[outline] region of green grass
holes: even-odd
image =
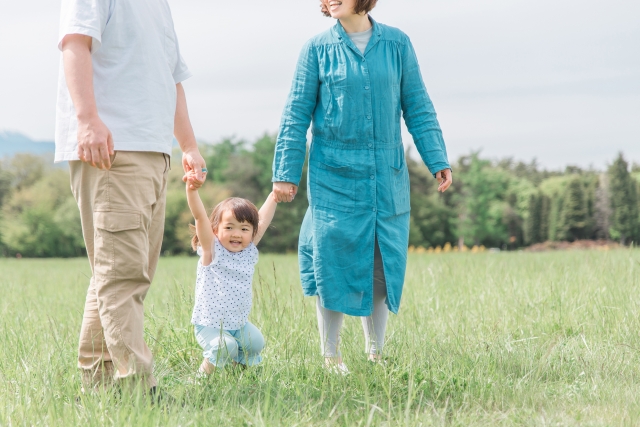
[[[156,358],[155,372],[163,389],[172,394],[178,403],[161,410],[136,399],[116,401],[108,395],[83,397],[78,404],[79,376],[75,363],[77,339],[89,272],[87,260],[0,260],[0,426],[115,425],[259,425],[315,425],[319,426],[394,425],[526,425],[640,425],[640,250],[620,250],[608,252],[588,251],[537,253],[410,255],[401,315],[391,316],[385,351],[390,360],[387,366],[374,366],[364,361],[364,342],[359,319],[348,318],[343,332],[343,354],[352,374],[345,378],[329,375],[321,368],[314,301],[303,298],[298,282],[296,257],[262,255],[254,285],[255,297],[251,320],[260,327],[267,339],[264,365],[241,373],[227,369],[198,384],[192,380],[202,358],[190,325],[196,259],[192,258],[163,258],[146,303],[147,339]]]

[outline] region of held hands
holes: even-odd
[[[77,152],[80,160],[100,169],[105,170],[109,170],[111,166],[111,161],[110,156],[114,154],[114,145],[111,132],[98,116],[86,120],[78,119],[78,131],[77,135],[78,141]]]
[[[201,182],[198,186],[198,182],[195,171],[191,170],[187,172],[183,175],[183,180],[186,184],[186,189],[189,191],[197,191],[201,186],[203,182]],[[206,180],[206,172],[202,172],[202,181]]]
[[[445,169],[436,173],[436,178],[438,181],[439,185],[437,190],[443,193],[449,188],[452,183],[452,173],[451,169]]]
[[[272,194],[275,202],[278,203],[284,202],[288,203],[293,201],[296,195],[298,190],[297,186],[291,183],[285,182],[274,182]]]
[[[183,177],[183,182],[187,183],[187,188],[194,190],[196,190],[202,186],[206,178],[206,165],[204,160],[197,149],[195,150],[187,151],[183,152],[182,163],[185,174]]]

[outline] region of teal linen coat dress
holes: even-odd
[[[402,293],[406,266],[410,218],[409,179],[401,136],[400,120],[402,114],[423,161],[433,174],[449,167],[445,145],[435,111],[422,79],[416,56],[409,38],[400,30],[377,23],[370,18],[373,25],[372,37],[363,55],[354,45],[339,22],[331,29],[316,36],[306,43],[300,55],[288,100],[284,110],[275,150],[272,181],[299,184],[306,155],[306,135],[311,122],[313,139],[310,145],[308,176],[308,197],[310,206],[304,218],[299,238],[299,264],[304,295],[320,296],[323,307],[354,316],[370,316],[373,308],[374,245],[377,238],[382,256],[387,288],[387,307],[397,315]]]

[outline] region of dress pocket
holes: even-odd
[[[309,171],[310,177],[310,201],[312,207],[319,207],[328,208],[350,213],[354,211],[356,200],[356,183],[353,168],[347,165],[331,165],[321,162],[311,162]]]
[[[404,161],[401,166],[391,166],[391,172],[392,176],[394,193],[393,196],[395,214],[398,215],[403,214],[410,211],[410,188],[408,170]]]

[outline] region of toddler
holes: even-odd
[[[257,327],[248,321],[252,300],[252,279],[259,252],[256,247],[272,220],[277,206],[272,194],[268,196],[260,211],[250,201],[240,198],[229,198],[217,204],[209,218],[196,188],[190,185],[193,176],[189,175],[185,178],[188,204],[195,220],[195,232],[191,242],[200,257],[197,268],[195,303],[192,317],[197,341],[203,349],[204,359],[199,370],[201,374],[210,374],[217,368],[221,368],[230,363],[251,366],[259,364],[262,359],[260,354],[265,344],[263,335]]]

